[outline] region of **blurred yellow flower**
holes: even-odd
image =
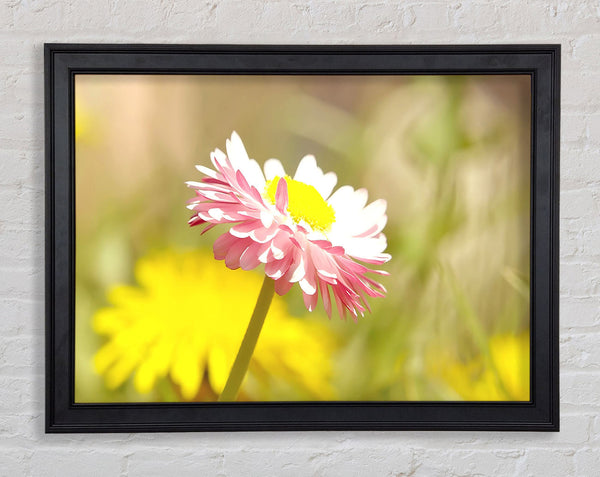
[[[528,401],[530,397],[530,345],[528,332],[519,335],[511,334],[499,334],[492,336],[489,340],[489,347],[490,357],[486,360],[484,356],[480,355],[466,363],[451,358],[443,359],[438,355],[436,359],[430,361],[430,369],[433,375],[438,376],[456,395],[457,399],[473,401]]]
[[[262,276],[242,271],[232,271],[213,259],[211,254],[197,251],[189,252],[162,251],[138,260],[135,272],[138,286],[117,285],[109,291],[108,300],[113,306],[100,309],[93,318],[94,331],[108,337],[108,342],[94,355],[95,370],[104,376],[107,387],[112,389],[122,385],[135,371],[134,384],[138,392],[149,393],[159,378],[168,377],[177,387],[183,400],[213,399],[222,391],[244,334],[262,282]],[[316,322],[289,316],[284,301],[276,296],[268,314],[242,390],[242,399],[261,399],[260,391],[273,379],[275,386],[292,387],[299,396],[308,399],[332,399],[333,392],[330,382],[331,362],[334,340],[327,327]]]

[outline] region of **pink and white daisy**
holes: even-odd
[[[264,263],[265,274],[275,281],[275,291],[280,295],[287,293],[295,282],[300,284],[308,311],[314,310],[320,293],[327,315],[331,316],[332,303],[330,290],[341,318],[346,316],[346,309],[355,318],[369,308],[367,297],[383,297],[385,292],[383,285],[366,276],[368,272],[387,276],[385,271],[371,269],[357,261],[379,266],[392,257],[384,251],[387,245],[385,236],[382,232],[387,220],[385,200],[379,199],[367,205],[367,191],[345,185],[332,192],[338,180],[333,172],[323,173],[312,154],[305,156],[300,162],[293,178],[287,175],[280,161],[276,159],[266,160],[263,170],[254,159],[250,159],[239,136],[234,132],[226,144],[227,154],[218,149],[211,153],[211,160],[216,170],[201,166],[196,168],[207,177],[198,182],[191,181],[186,184],[195,190],[197,196],[188,201],[188,208],[195,211],[188,224],[205,226],[203,233],[220,224],[232,224],[231,228],[215,241],[213,248],[215,259],[224,260],[228,268],[250,270]]]

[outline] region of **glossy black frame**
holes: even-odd
[[[560,45],[402,46],[278,46],[45,44],[46,237],[46,433],[75,432],[233,431],[238,430],[486,430],[559,431],[558,310],[559,127],[560,111]],[[75,185],[74,172],[74,77],[76,73],[97,74],[379,74],[385,75],[420,74],[530,74],[532,87],[531,178],[531,401],[525,402],[314,402],[76,404],[74,400]]]

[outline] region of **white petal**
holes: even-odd
[[[305,274],[304,262],[302,258],[301,259],[301,260],[294,271],[291,278],[289,279],[290,283],[294,283],[297,282],[303,278]]]
[[[227,156],[235,169],[238,170],[243,168],[249,159],[248,155],[241,139],[238,134],[234,131],[232,134],[231,139],[226,141]]]
[[[321,275],[326,276],[324,277],[335,278],[333,279],[337,278],[337,275],[334,273],[326,272],[328,271],[324,270],[317,269],[317,272]]]
[[[270,249],[268,246],[264,251],[258,258],[260,262],[266,264],[267,262],[268,256]]]
[[[365,188],[354,191],[350,186],[343,186],[335,192],[327,202],[335,209],[335,222],[332,224],[331,231],[338,241],[345,236],[353,236],[368,228],[372,224],[377,223],[379,217],[374,216],[373,213],[379,213],[381,205],[378,201],[373,202],[373,208],[363,208],[368,198],[368,194]],[[385,200],[384,207],[383,211],[385,211]],[[364,213],[368,210],[367,214]]]
[[[215,167],[217,169],[219,164],[223,165],[225,163],[225,159],[227,158],[226,154],[224,152],[217,148],[210,154],[211,161]]]
[[[381,254],[387,246],[385,235],[381,234],[379,236],[370,238],[354,238],[348,239],[344,242],[343,246],[347,254],[351,256],[366,258],[375,257]]]
[[[194,187],[201,188],[205,186],[203,183],[195,181],[188,181],[184,183],[190,187]]]
[[[345,185],[335,191],[332,195],[327,202],[333,207],[336,212],[336,222],[338,217],[338,208],[341,212],[345,209],[345,205],[351,200],[354,193],[354,189],[351,186]]]
[[[213,218],[216,220],[221,220],[222,217],[223,219],[224,214],[223,210],[219,208],[212,208],[208,210],[208,214]]]
[[[387,261],[391,260],[392,257],[391,254],[387,253],[381,253],[380,256],[383,259],[387,262]],[[384,286],[384,291],[388,292],[386,291]],[[383,288],[383,285],[382,286]]]
[[[263,191],[265,187],[265,178],[263,174],[262,170],[258,164],[254,159],[250,159],[250,160],[246,162],[244,166],[241,170],[249,184],[257,188],[259,192]]]
[[[366,189],[362,188],[357,190],[356,190],[353,197],[353,206],[357,208],[358,209],[363,209],[368,199],[368,192]]]
[[[345,229],[348,234],[354,236],[363,234],[366,231],[376,226],[376,228],[370,231],[368,235],[370,237],[378,235],[387,223],[386,209],[387,205],[386,200],[380,199],[373,202],[356,214],[353,220],[345,220],[339,222]]]
[[[235,237],[240,238],[246,238],[250,236],[250,232],[240,232],[235,229],[235,227],[232,227],[229,231],[230,234]]]
[[[276,260],[281,260],[284,256],[283,250],[278,249],[272,242],[270,246],[273,256]]]
[[[301,288],[306,294],[310,295],[314,295],[316,291],[316,288],[311,285],[306,279],[301,279],[303,280],[300,280],[299,284]]]
[[[201,165],[197,165],[195,166],[198,171],[210,177],[215,178],[217,177],[217,172],[207,167]]]
[[[370,218],[373,222],[377,221],[385,214],[387,206],[387,202],[383,199],[378,199],[371,203],[366,207],[364,208],[363,212],[364,216]]]
[[[272,158],[266,161],[264,165],[264,169],[265,175],[267,180],[271,180],[277,177],[285,177],[285,171],[281,163],[278,159]]]
[[[261,222],[265,228],[269,228],[271,226],[274,219],[273,215],[268,211],[264,210],[261,210],[260,214],[260,218]]]
[[[299,164],[293,179],[308,184],[312,184],[316,175],[321,176],[322,172],[317,166],[315,157],[311,155],[307,155],[302,158]]]
[[[325,174],[316,182],[314,186],[324,199],[327,200],[334,188],[337,182],[337,177],[335,173],[331,172]]]
[[[206,199],[214,201],[219,201],[220,199],[220,197],[217,192],[204,190],[203,189],[202,194]]]

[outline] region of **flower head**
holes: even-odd
[[[250,270],[264,263],[266,275],[275,280],[275,290],[280,295],[286,294],[296,282],[302,289],[305,305],[310,312],[314,309],[320,293],[327,314],[331,316],[332,302],[330,290],[342,318],[348,310],[354,318],[370,309],[366,297],[383,297],[386,289],[379,283],[368,277],[367,273],[386,275],[384,271],[371,269],[357,261],[377,265],[387,262],[392,257],[384,251],[387,245],[385,235],[381,232],[387,221],[385,201],[380,199],[367,205],[367,190],[343,186],[332,192],[338,180],[333,172],[323,173],[313,156],[307,155],[301,160],[293,177],[287,175],[280,161],[276,159],[266,160],[263,170],[254,159],[250,159],[239,136],[234,132],[226,144],[227,154],[217,149],[210,156],[216,170],[201,166],[196,168],[206,176],[201,182],[186,183],[197,192],[187,207],[195,212],[188,224],[205,226],[204,232],[220,224],[228,224],[232,227],[215,241],[213,248],[215,258],[224,261],[228,268]]]
[[[100,309],[92,319],[95,332],[107,336],[108,340],[94,357],[94,365],[97,372],[103,375],[108,388],[117,388],[133,374],[136,391],[143,393],[151,391],[158,379],[167,377],[176,384],[184,400],[214,399],[222,391],[246,328],[247,317],[252,311],[261,280],[257,274],[234,272],[220,266],[205,252],[182,252],[162,251],[140,259],[135,270],[138,286],[119,285],[112,288],[108,297],[112,306]],[[330,356],[336,343],[328,328],[306,319],[289,316],[284,301],[274,299],[267,317],[275,326],[264,328],[251,362],[243,393],[249,399],[262,399],[274,388],[296,398],[300,396],[307,399],[329,399],[334,395],[330,382],[332,370]],[[233,300],[231,290],[236,290]]]

